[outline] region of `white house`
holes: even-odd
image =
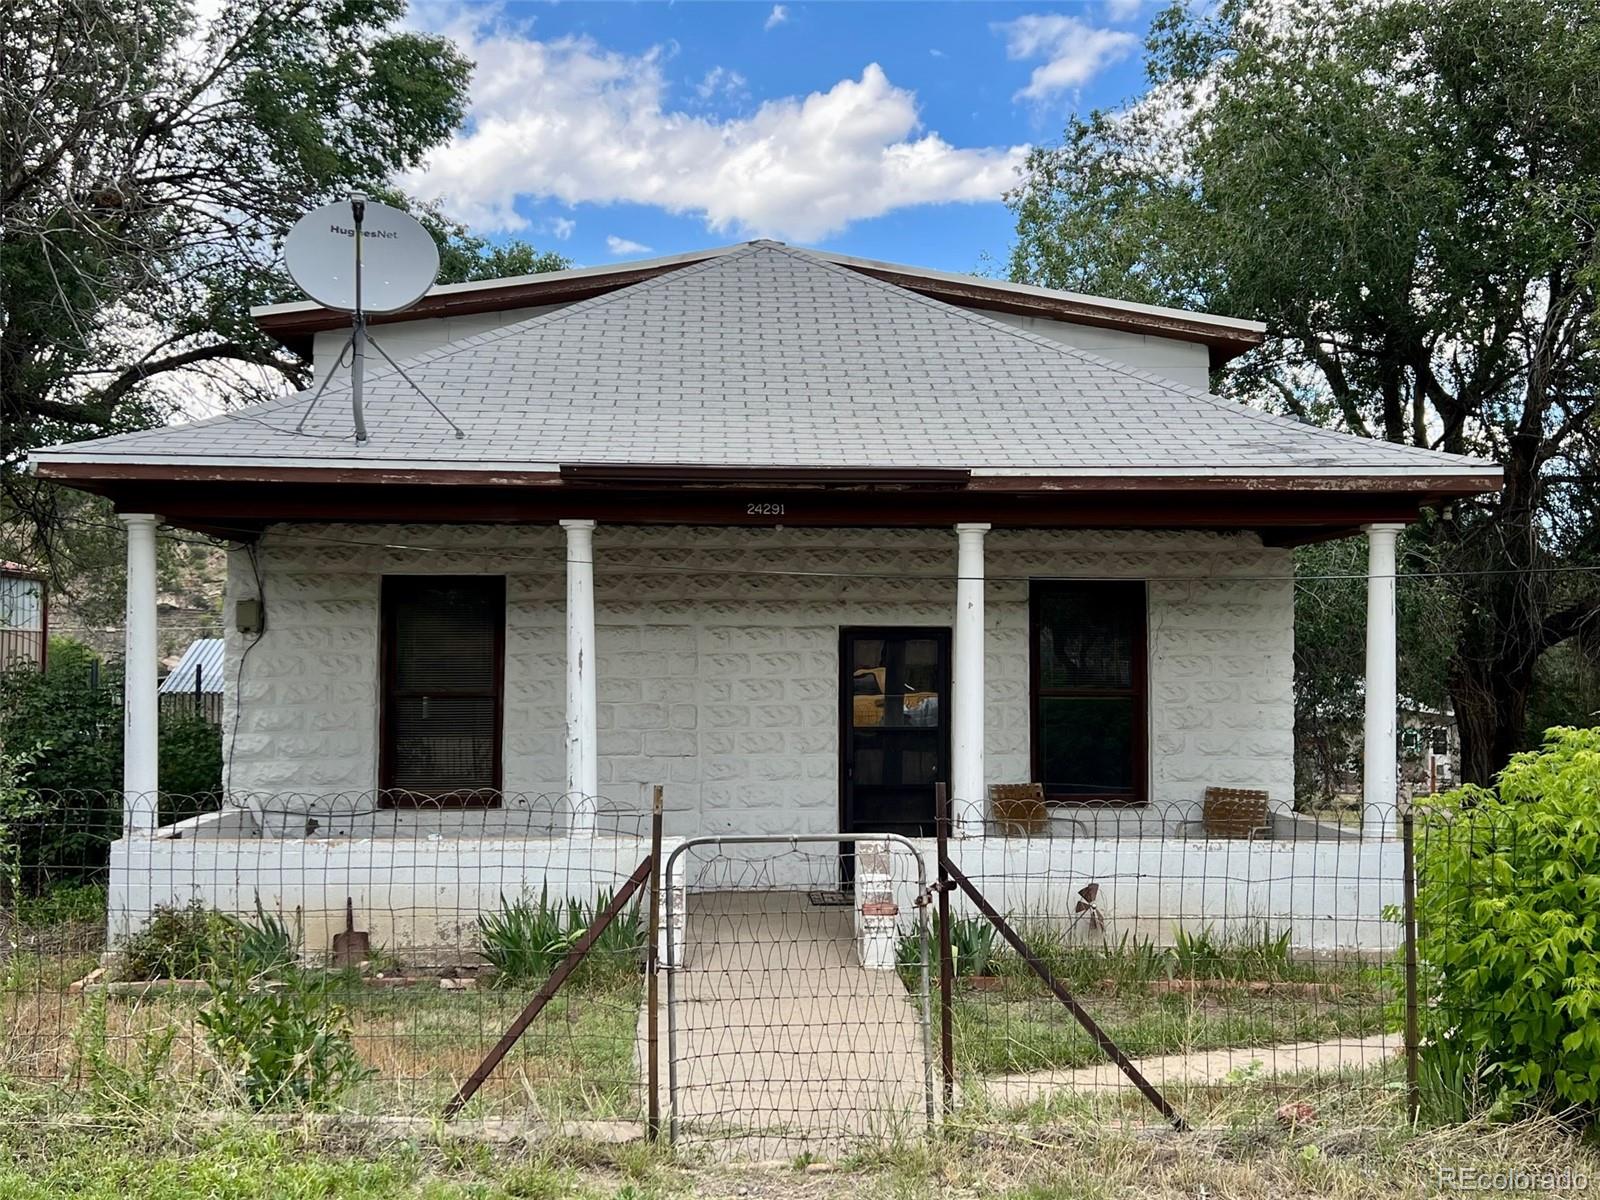
[[[36,474],[113,498],[129,533],[127,831],[115,858],[129,911],[193,884],[341,914],[345,897],[427,893],[458,915],[580,852],[625,875],[638,856],[615,817],[665,786],[668,835],[931,833],[934,782],[950,785],[966,858],[995,876],[1045,849],[986,820],[988,785],[1040,782],[1057,826],[1112,852],[1109,831],[1190,834],[1207,786],[1265,790],[1277,809],[1292,799],[1293,545],[1365,532],[1370,547],[1365,834],[1392,834],[1395,809],[1394,537],[1422,508],[1499,487],[1493,464],[1329,432],[1208,395],[1209,371],[1263,339],[1260,324],[830,255],[762,241],[673,258],[441,288],[373,329],[405,371],[368,370],[365,442],[356,443],[346,382],[193,423],[53,448],[31,457]],[[230,539],[224,735],[230,810],[177,831],[155,829],[149,797],[156,791],[154,537],[160,524]],[[303,302],[257,310],[260,327],[313,359],[319,380],[335,369],[347,318]],[[1150,880],[1197,855],[1296,854],[1294,821],[1280,818],[1261,842],[1152,841],[1133,876]],[[1310,901],[1319,920],[1376,899]]]

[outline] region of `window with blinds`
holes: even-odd
[[[386,576],[383,581],[383,735],[380,778],[388,804],[425,800],[457,805],[478,804],[497,805],[501,779],[505,586],[503,576]]]
[[[1143,581],[1039,581],[1034,581],[1030,594],[1032,747],[1034,779],[1043,784],[1047,800],[1064,803],[1140,804],[1146,800],[1147,685],[1146,680],[1146,590]]]

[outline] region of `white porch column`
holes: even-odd
[[[154,514],[130,513],[120,515],[127,528],[124,693],[124,780],[123,823],[125,834],[153,833],[157,826],[158,760],[158,678],[156,531],[160,518]]]
[[[1374,524],[1366,527],[1368,542],[1368,578],[1363,776],[1363,837],[1371,841],[1395,836],[1396,829],[1398,785],[1396,627],[1396,541],[1401,524]]]
[[[984,537],[991,527],[987,524],[956,524],[958,572],[954,634],[951,707],[952,717],[952,751],[951,792],[955,834],[965,837],[982,836],[985,816],[984,717],[985,704]]]
[[[566,783],[571,813],[571,833],[576,836],[593,836],[596,826],[596,801],[598,790],[597,704],[593,566],[593,520],[573,519],[559,521],[566,534],[566,611],[567,633],[566,668]]]

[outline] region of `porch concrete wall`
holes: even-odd
[[[834,832],[838,824],[838,643],[842,625],[951,625],[956,537],[947,530],[599,526],[595,534],[601,791],[612,805],[641,805],[649,784],[665,784],[669,834]],[[558,527],[322,526],[272,527],[256,551],[230,553],[224,743],[232,793],[306,794],[369,792],[378,785],[379,584],[383,573],[491,573],[507,575],[504,784],[507,793],[555,793],[563,789],[564,556]],[[1264,788],[1280,808],[1292,800],[1292,562],[1288,551],[1263,547],[1253,534],[996,530],[987,537],[986,771],[989,783],[1029,780],[1028,582],[1031,577],[1148,579],[1150,810],[1129,818],[1147,835],[1194,817],[1206,785]],[[235,629],[234,604],[264,593],[267,628],[258,643]],[[454,816],[434,813],[409,818],[419,826],[449,824]],[[1075,816],[1098,830],[1118,818]]]
[[[249,917],[257,904],[296,923],[309,954],[324,954],[343,925],[346,897],[374,943],[413,963],[472,958],[477,948],[476,916],[522,894],[593,903],[601,891],[615,891],[649,851],[642,837],[259,837],[250,813],[234,810],[193,819],[156,836],[136,835],[113,843],[108,911],[112,944],[146,924],[154,906],[200,900],[210,908]],[[1048,924],[1089,945],[1128,938],[1170,946],[1179,927],[1246,944],[1288,933],[1292,949],[1313,954],[1389,951],[1399,944],[1401,926],[1383,918],[1384,908],[1402,903],[1403,850],[1400,843],[1333,839],[1230,841],[1088,838],[983,838],[953,841],[952,858],[997,909],[1022,925]],[[691,847],[672,857],[681,840],[668,838],[663,851],[679,889],[672,902],[675,929],[701,896],[724,889],[832,887],[828,847],[811,846],[810,876],[780,844],[757,847]],[[895,845],[884,877],[873,886],[895,901],[897,928],[909,929],[916,913],[917,869],[911,853]],[[1081,888],[1098,882],[1102,931],[1073,919]],[[919,840],[914,846],[930,879],[936,863],[933,842]],[[958,915],[976,911],[959,891],[951,899]]]
[[[626,837],[470,837],[446,838],[258,837],[250,813],[233,810],[195,818],[157,836],[124,837],[112,844],[108,908],[109,941],[113,946],[147,923],[154,907],[200,900],[208,908],[249,918],[259,907],[292,923],[310,957],[328,953],[333,935],[344,928],[347,898],[353,906],[357,928],[369,933],[373,947],[405,956],[411,964],[460,961],[478,956],[478,914],[499,911],[502,900],[547,893],[552,901],[574,898],[591,905],[603,891],[615,893],[649,852],[649,839]]]

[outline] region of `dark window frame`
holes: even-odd
[[[1045,785],[1045,802],[1055,807],[1109,807],[1122,808],[1143,807],[1149,803],[1149,747],[1150,701],[1148,679],[1149,628],[1148,587],[1145,580],[1048,578],[1030,580],[1029,601],[1029,711],[1030,761],[1033,778]],[[1111,596],[1119,589],[1126,594],[1123,603],[1132,603],[1133,593],[1137,592],[1138,629],[1131,664],[1131,686],[1127,688],[1044,688],[1041,683],[1040,640],[1042,598],[1047,592],[1103,586]],[[1041,728],[1042,699],[1091,697],[1131,697],[1135,710],[1132,752],[1132,789],[1130,793],[1091,794],[1050,792],[1044,779]]]
[[[503,782],[503,751],[505,695],[506,583],[504,575],[441,575],[395,574],[382,576],[380,604],[379,751],[379,801],[381,807],[475,809],[500,807]],[[500,617],[494,629],[493,664],[494,732],[492,742],[491,788],[465,788],[428,792],[394,787],[395,741],[393,730],[395,683],[398,677],[398,646],[396,623],[400,600],[408,588],[439,583],[478,588],[492,594]]]

